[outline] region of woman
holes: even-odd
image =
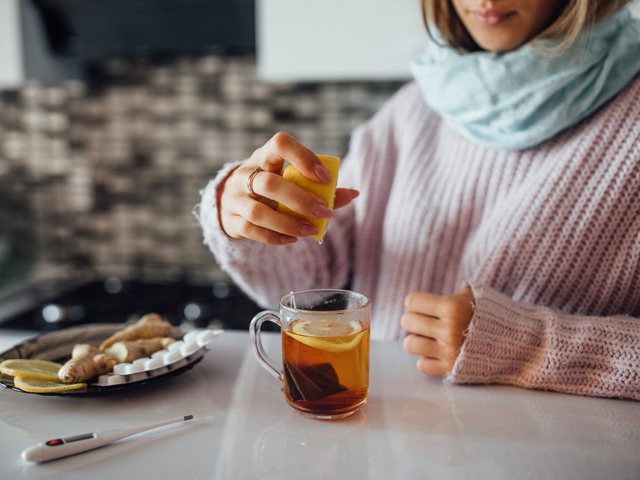
[[[412,65],[416,82],[406,85],[366,124],[355,130],[341,176],[334,213],[317,197],[284,180],[280,175],[285,159],[314,181],[329,181],[328,174],[315,155],[286,133],[277,134],[245,162],[226,166],[204,191],[199,214],[207,245],[236,282],[262,304],[272,306],[281,295],[291,290],[343,286],[352,269],[352,288],[372,297],[372,338],[401,338],[406,332],[405,349],[419,356],[417,368],[426,374],[445,376],[452,383],[500,383],[586,395],[640,399],[640,244],[640,26],[623,8],[626,1],[569,0],[564,6],[553,0],[425,0],[424,13],[434,39],[423,58]],[[323,246],[300,238],[317,233],[306,221],[282,215],[271,208],[276,200],[305,215],[332,218]],[[252,193],[246,187],[255,166],[262,168],[251,179]]]

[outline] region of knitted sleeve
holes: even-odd
[[[627,316],[597,317],[564,314],[547,308],[516,301],[486,286],[471,284],[476,301],[475,312],[460,354],[447,380],[459,384],[506,384],[589,396],[626,398],[640,400],[640,320]]]

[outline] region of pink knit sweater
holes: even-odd
[[[640,399],[640,319],[640,265],[640,82],[638,78],[596,114],[545,143],[524,151],[498,151],[481,148],[452,131],[424,102],[417,86],[411,83],[401,89],[372,119],[354,132],[349,153],[340,172],[339,186],[359,189],[362,195],[350,206],[335,211],[323,246],[308,238],[281,248],[227,237],[219,226],[215,191],[236,164],[226,166],[203,192],[199,216],[205,239],[221,266],[261,305],[274,308],[282,295],[293,290],[343,286],[353,268],[352,288],[372,298],[372,338],[396,339],[405,335],[400,325],[405,295],[415,290],[444,294],[456,292],[466,280],[472,285],[476,301],[475,313],[461,352],[448,379],[454,383],[500,383],[586,395]]]

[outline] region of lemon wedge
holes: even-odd
[[[301,343],[314,348],[333,353],[341,353],[350,351],[356,348],[360,343],[366,334],[361,325],[358,321],[353,321],[346,323],[328,319],[313,320],[315,321],[303,320],[299,320],[292,324],[291,331],[284,332],[289,335]]]
[[[58,382],[38,380],[36,379],[22,378],[19,376],[14,377],[14,386],[26,392],[39,393],[49,393],[84,388],[88,385],[86,383],[64,384]]]
[[[331,176],[333,180],[331,184],[327,184],[313,181],[304,176],[300,171],[291,164],[286,167],[282,177],[306,190],[315,194],[320,198],[324,200],[329,209],[333,209],[338,177],[338,172],[340,164],[340,158],[327,155],[316,155],[324,164]],[[319,233],[311,237],[321,243],[326,231],[329,221],[327,218],[313,218],[307,217],[296,212],[281,204],[277,204],[277,211],[290,215],[306,219],[313,225],[319,229]]]
[[[63,365],[53,362],[44,360],[32,359],[9,359],[0,363],[0,372],[13,376],[18,376],[24,379],[32,379],[46,381],[58,382],[58,371]]]

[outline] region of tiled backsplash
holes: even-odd
[[[85,84],[77,81],[54,86],[27,84],[21,90],[0,92],[0,259],[15,256],[37,262],[68,263],[127,276],[137,269],[157,269],[204,279],[221,278],[209,250],[202,243],[202,234],[191,213],[201,190],[225,162],[246,158],[277,131],[288,131],[315,152],[344,156],[352,129],[369,118],[400,85],[396,82],[332,83],[289,85],[268,85],[257,81],[254,57],[208,56],[195,58],[178,58],[166,63],[143,60],[110,60],[99,64],[98,80]]]

